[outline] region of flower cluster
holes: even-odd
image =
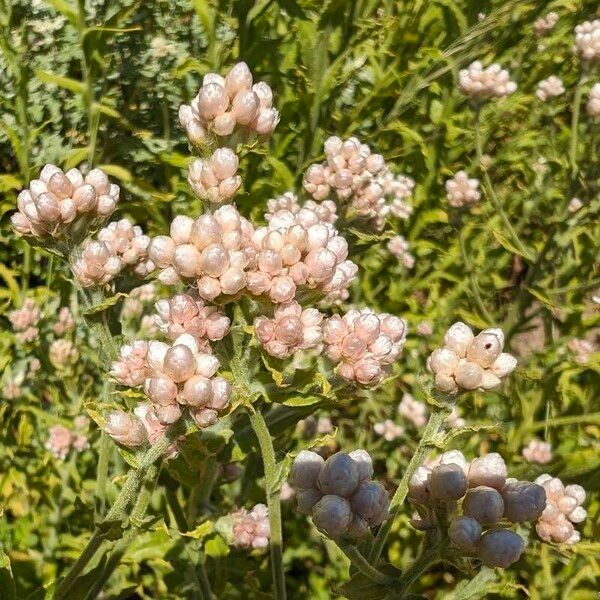
[[[346,241],[330,222],[321,220],[317,211],[304,206],[294,213],[287,210],[281,210],[272,215],[267,226],[257,228],[252,237],[252,242],[256,255],[253,263],[255,268],[248,275],[248,291],[255,295],[267,294],[274,303],[286,302],[295,298],[298,286],[307,286],[327,294],[345,291],[357,273],[357,267],[352,261],[347,260],[348,246]]]
[[[535,33],[538,37],[542,36],[553,29],[557,23],[559,19],[559,15],[555,12],[550,12],[544,17],[542,17],[536,20],[533,25]]]
[[[234,152],[228,148],[218,148],[208,160],[196,159],[190,166],[188,174],[188,181],[195,194],[200,198],[215,204],[221,204],[231,199],[236,193],[241,185],[241,177],[236,175],[239,163],[238,158]]]
[[[552,460],[552,446],[550,443],[535,439],[532,439],[526,447],[522,449],[522,454],[525,459],[531,463],[546,464]]]
[[[58,335],[62,335],[67,332],[71,330],[75,327],[75,323],[69,307],[61,307],[58,314],[58,318],[57,322],[53,326],[54,332]]]
[[[475,178],[469,178],[467,172],[460,170],[451,179],[447,180],[445,184],[448,202],[452,206],[458,208],[475,204],[480,200],[481,195],[479,191],[479,180]]]
[[[404,237],[400,235],[397,235],[388,240],[387,247],[391,254],[396,257],[403,266],[409,269],[413,268],[415,263],[415,258],[409,251],[409,245]]]
[[[64,370],[73,366],[77,361],[79,357],[79,353],[72,341],[65,339],[57,339],[51,343],[49,350],[49,360],[54,367],[59,370]]]
[[[85,176],[77,169],[71,169],[65,173],[54,165],[48,164],[42,169],[39,179],[32,180],[28,189],[23,190],[18,196],[17,201],[18,211],[11,218],[12,225],[18,233],[44,238],[59,238],[76,233],[86,233],[88,228],[93,224],[101,221],[113,212],[119,197],[119,186],[110,183],[107,175],[101,169],[93,169]]]
[[[125,319],[132,319],[141,317],[144,310],[144,306],[152,301],[156,296],[156,286],[152,283],[148,283],[134,288],[124,300],[121,312],[121,317]]]
[[[596,122],[600,122],[600,83],[597,83],[591,88],[586,106],[587,114]]]
[[[322,327],[323,315],[315,308],[303,309],[297,301],[293,300],[275,307],[273,318],[262,316],[255,318],[254,325],[257,337],[267,353],[277,358],[287,358],[297,351],[317,347],[322,341]]]
[[[563,81],[559,78],[552,75],[546,79],[539,81],[535,96],[540,100],[546,102],[548,99],[562,95],[565,91]]]
[[[41,318],[41,311],[32,298],[27,298],[20,309],[11,310],[8,314],[8,318],[16,334],[17,339],[22,343],[35,341],[39,333],[39,329],[37,326]]]
[[[515,92],[517,88],[516,83],[510,80],[509,72],[497,64],[493,64],[485,69],[480,61],[475,61],[466,69],[459,70],[459,89],[474,102],[479,102],[489,99],[505,97]]]
[[[230,320],[221,309],[214,306],[206,305],[203,300],[187,294],[177,294],[168,299],[161,299],[156,304],[156,323],[160,331],[169,339],[173,340],[185,333],[192,335],[206,352],[211,352],[208,345],[201,342],[221,340],[229,332]]]
[[[261,135],[271,135],[279,121],[279,113],[272,105],[273,96],[271,88],[264,82],[259,82],[253,85],[253,77],[246,63],[240,62],[233,66],[225,77],[210,72],[204,76],[202,86],[190,105],[180,106],[179,117],[180,123],[186,130],[189,139],[193,144],[200,145],[206,142],[209,132],[217,136],[228,136],[236,130],[242,130],[247,133],[254,132]]]
[[[575,27],[575,40],[574,49],[582,61],[596,62],[600,62],[600,18],[592,21],[586,21],[580,24]]]
[[[327,320],[323,327],[323,338],[326,345],[325,350],[326,357],[337,365],[336,372],[338,376],[347,381],[353,381],[365,385],[372,385],[379,382],[388,368],[400,355],[406,338],[407,328],[405,321],[398,317],[386,313],[378,314],[368,308],[360,310],[351,309],[342,316],[334,315]]]
[[[295,193],[291,192],[287,192],[277,197],[268,200],[267,207],[267,212],[265,215],[266,220],[270,221],[273,215],[282,210],[288,211],[296,215],[302,208],[306,208],[316,213],[320,221],[332,224],[333,225],[338,219],[336,203],[330,200],[325,200],[321,202],[316,202],[309,199],[301,206]]]
[[[376,434],[384,438],[386,441],[391,442],[401,437],[404,433],[404,428],[399,425],[390,419],[386,419],[385,421],[376,423],[374,424],[373,429]]]
[[[143,340],[137,340],[129,344],[121,346],[119,360],[112,362],[110,374],[119,384],[129,387],[140,387],[148,376],[147,356],[148,350],[148,342]]]
[[[267,547],[269,543],[270,531],[270,525],[268,515],[268,508],[263,504],[256,504],[250,512],[244,508],[239,509],[232,514],[233,520],[233,544],[239,548],[247,548],[262,549]]]
[[[398,413],[417,427],[421,427],[425,425],[428,419],[427,414],[427,408],[424,403],[414,399],[412,395],[404,393],[401,401],[398,406]]]
[[[546,493],[546,502],[545,507],[536,525],[536,530],[540,538],[548,542],[575,544],[580,540],[580,535],[573,525],[584,521],[587,516],[587,512],[582,506],[586,498],[586,491],[579,485],[564,485],[561,480],[548,474],[544,474],[535,479],[536,483],[543,487]]]
[[[172,345],[157,341],[149,342],[146,357],[148,376],[144,382],[144,391],[152,403],[157,417],[162,424],[175,423],[182,415],[182,406],[188,406],[190,414],[200,427],[208,427],[216,422],[218,415],[228,404],[231,392],[231,384],[223,377],[213,377],[220,365],[218,359],[211,354],[201,352],[197,339],[188,334],[183,334],[173,341]]]
[[[425,529],[433,513],[440,509],[451,517],[448,533],[452,545],[468,555],[477,557],[489,566],[506,568],[519,558],[524,548],[524,540],[516,533],[500,525],[501,521],[516,523],[534,521],[542,514],[546,501],[545,489],[536,483],[507,478],[506,466],[501,456],[495,453],[479,457],[468,463],[460,451],[450,451],[443,454],[426,466],[418,467],[409,483],[409,497],[417,506]]]
[[[85,287],[106,284],[128,266],[136,276],[141,278],[145,277],[154,270],[154,263],[148,259],[148,247],[151,239],[143,233],[141,227],[133,225],[127,218],[111,223],[99,232],[96,239],[90,241],[84,246],[81,256],[73,265],[73,270],[80,284]]]
[[[444,345],[433,352],[427,360],[427,368],[435,374],[435,388],[448,394],[454,394],[461,390],[472,390],[477,389],[490,390],[500,385],[500,380],[515,369],[517,362],[512,355],[502,352],[504,344],[504,333],[499,329],[486,329],[475,336],[470,328],[462,322],[457,322],[449,328],[444,338]]]
[[[49,437],[45,444],[45,448],[53,455],[60,460],[65,460],[71,449],[76,452],[80,452],[89,447],[88,438],[84,433],[71,430],[61,425],[57,424],[49,428]],[[87,423],[87,419],[78,417],[74,422],[78,429],[83,429],[83,422]]]
[[[317,453],[310,451],[301,451],[294,460],[290,477],[292,485],[297,489],[298,510],[305,514],[312,515],[313,524],[332,538],[359,538],[367,534],[370,528],[383,522],[388,516],[389,495],[383,485],[372,480],[373,472],[372,459],[365,450],[356,450],[348,454],[341,451],[329,457],[326,461]]]
[[[399,218],[406,219],[413,209],[405,202],[412,194],[414,180],[402,175],[394,176],[382,155],[372,153],[368,145],[361,143],[355,136],[344,140],[334,136],[327,139],[324,147],[327,163],[311,165],[304,176],[304,189],[316,200],[325,200],[333,189],[339,199],[346,201],[356,213],[367,218],[376,220],[376,226],[381,227],[385,218],[391,214]],[[386,198],[390,198],[390,204],[386,203]]]
[[[596,343],[594,341],[586,339],[575,338],[568,342],[568,348],[574,355],[575,362],[580,365],[584,365],[589,362],[593,353],[597,352],[598,348]]]

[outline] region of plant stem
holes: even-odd
[[[371,565],[355,546],[350,544],[339,544],[340,549],[341,549],[351,562],[354,567],[364,575],[373,581],[384,585],[388,585],[393,583],[395,579],[386,575]]]
[[[575,92],[573,103],[571,125],[570,145],[569,154],[569,160],[571,167],[572,180],[574,180],[578,171],[577,159],[578,139],[578,130],[580,114],[580,110],[583,91],[583,86],[586,80],[586,76],[582,73],[578,81]]]
[[[274,600],[286,600],[285,579],[283,565],[283,543],[280,498],[280,490],[276,484],[277,467],[272,439],[263,415],[256,409],[250,416],[250,421],[257,438],[261,452],[264,469],[270,528],[270,549],[273,584]]]
[[[474,117],[474,127],[476,154],[479,169],[483,176],[485,188],[488,196],[492,202],[502,221],[514,245],[525,258],[529,258],[529,253],[520,240],[504,210],[501,202],[495,191],[490,178],[488,172],[483,163],[483,150],[481,133],[480,128],[480,110],[477,106],[473,111]]]
[[[132,500],[136,497],[146,474],[152,466],[165,452],[168,447],[178,435],[178,428],[172,426],[159,441],[146,452],[140,461],[139,467],[129,471],[126,480],[113,505],[104,518],[103,522],[107,523],[118,520],[122,520],[123,513]],[[105,530],[101,527],[97,527],[83,552],[57,587],[56,592],[57,597],[67,597],[66,595],[81,572],[93,557],[104,540]]]
[[[97,470],[96,487],[95,492],[96,502],[95,513],[97,518],[99,515],[104,513],[106,500],[105,496],[106,492],[106,485],[108,473],[109,455],[111,448],[111,442],[110,438],[106,432],[102,429],[101,434]],[[106,388],[106,383],[104,387]]]
[[[424,459],[427,449],[434,444],[446,417],[450,414],[451,410],[448,406],[433,405],[429,419],[422,436],[412,456],[396,491],[389,505],[389,517],[380,527],[369,554],[369,562],[376,564],[379,559],[384,546],[392,526],[393,520],[399,512],[400,508],[406,497],[410,480],[417,467],[421,465]]]

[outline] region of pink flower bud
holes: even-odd
[[[471,463],[468,475],[469,487],[486,486],[491,487],[501,492],[506,482],[507,472],[506,465],[502,457],[497,453],[491,453],[474,459]]]
[[[460,358],[465,358],[467,351],[474,339],[474,336],[471,329],[465,324],[461,322],[457,322],[449,328],[444,337],[444,344]]]
[[[104,430],[119,444],[129,447],[137,447],[145,443],[148,440],[145,428],[139,420],[131,415],[119,410],[108,413]]]
[[[240,91],[249,90],[252,86],[253,80],[252,75],[246,63],[244,62],[239,62],[234,65],[225,78],[224,86],[230,98],[233,99]]]
[[[198,110],[201,120],[206,121],[210,121],[227,110],[229,104],[229,100],[223,87],[216,83],[209,83],[201,88],[197,97]]]

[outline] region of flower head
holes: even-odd
[[[499,65],[495,63],[485,69],[480,61],[474,61],[468,68],[464,69],[459,72],[459,89],[474,102],[480,102],[489,99],[506,97],[516,91],[517,87],[516,83],[510,80],[510,76],[508,72]]]

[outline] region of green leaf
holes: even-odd
[[[230,550],[224,539],[219,535],[207,541],[205,545],[205,551],[207,555],[216,558],[221,558],[226,556],[229,554]]]
[[[183,536],[192,538],[197,540],[201,540],[213,533],[214,529],[214,523],[210,519],[201,524],[193,530],[188,532],[182,533]]]
[[[85,86],[83,82],[70,78],[53,74],[42,70],[35,70],[36,77],[45,83],[49,83],[79,94],[84,94],[85,90]]]
[[[55,10],[65,16],[73,25],[77,25],[78,19],[77,15],[77,11],[75,7],[65,0],[46,0]]]
[[[516,247],[502,232],[494,228],[493,227],[492,232],[499,244],[507,250],[512,253],[523,257],[530,261],[534,259],[533,254],[530,250],[525,249],[524,253]]]
[[[10,560],[8,556],[0,549],[0,600],[16,600],[16,592],[15,583],[13,578]]]
[[[454,591],[446,596],[446,600],[469,600],[473,598],[484,598],[489,590],[489,585],[499,577],[495,570],[488,567],[482,567],[481,571],[473,578],[468,581],[462,581],[458,583]]]
[[[128,296],[128,294],[121,292],[119,292],[114,295],[107,298],[100,303],[91,307],[83,312],[84,315],[89,316],[102,312],[107,309],[115,305],[120,299]]]

